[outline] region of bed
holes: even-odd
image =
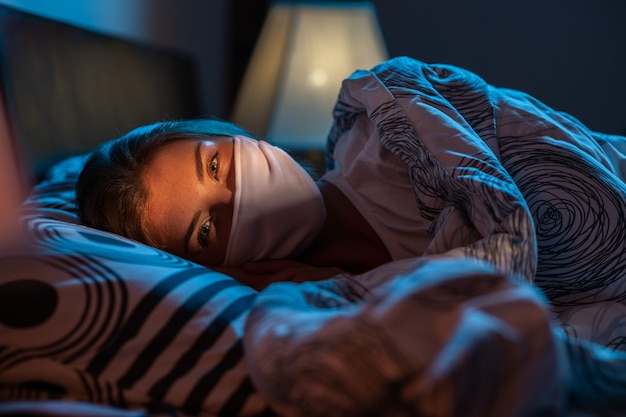
[[[617,352],[624,349],[624,305],[612,295],[559,310],[557,318],[544,293],[523,282],[523,276],[536,273],[517,264],[515,253],[506,252],[506,241],[493,263],[468,261],[467,253],[402,260],[358,276],[342,275],[325,281],[302,283],[278,283],[258,292],[228,276],[142,244],[81,225],[74,204],[74,183],[91,147],[125,129],[165,117],[195,117],[193,86],[187,84],[192,66],[187,57],[93,34],[0,6],[3,33],[2,63],[4,94],[11,137],[17,141],[15,157],[30,186],[18,215],[26,241],[4,250],[0,258],[0,415],[167,416],[613,416],[624,415],[626,360]],[[84,124],[62,123],[68,129],[50,133],[23,114],[35,104],[17,100],[27,74],[13,68],[16,51],[54,32],[61,45],[77,38],[90,44],[79,51],[97,51],[104,63],[123,54],[129,79],[144,81],[126,85],[135,97],[166,81],[175,88],[161,96],[126,108],[115,93],[103,95],[95,116],[110,104],[115,110],[111,120],[86,115]],[[486,159],[475,158],[471,167],[480,172],[478,161],[497,165],[491,132],[495,121],[485,118],[459,119],[454,110],[462,107],[477,115],[485,108],[458,96],[458,102],[440,108],[424,100],[432,117],[446,117],[448,128],[478,133],[478,146]],[[335,110],[336,122],[328,138],[331,149],[353,123],[361,94],[376,87],[369,72],[359,72],[347,84]],[[588,152],[600,152],[611,181],[621,181],[622,138],[589,132],[569,118],[559,121],[579,129]],[[398,102],[415,100],[407,91],[424,80],[414,70],[392,85],[401,68],[423,68],[422,64],[406,57],[386,63],[375,71],[387,91],[394,91]],[[592,362],[593,346],[574,351],[565,342],[571,336],[613,347],[593,360],[611,363],[604,374],[581,360]],[[595,391],[567,391],[574,377],[597,382]],[[509,226],[512,235],[528,233],[530,221],[521,214]],[[146,66],[163,59],[162,72],[146,82]],[[74,111],[86,112],[81,89],[68,89],[78,104]],[[516,208],[522,199],[515,188],[504,192]],[[456,215],[440,207],[443,214],[433,229],[444,230],[444,220]],[[371,99],[372,109],[385,108],[396,116],[402,111]],[[63,51],[73,69],[76,48]],[[385,124],[387,115],[373,111],[371,117]],[[571,366],[568,358],[580,355],[580,369]],[[442,66],[440,76],[455,74],[453,67]],[[430,143],[429,156],[445,151]],[[29,97],[44,100],[35,90]],[[432,95],[427,98],[437,103],[441,96]],[[59,143],[46,134],[62,136]],[[128,92],[120,87],[103,91]],[[424,191],[423,203],[433,197]]]

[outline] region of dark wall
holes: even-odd
[[[227,91],[225,98],[223,107],[228,113],[223,117],[227,118],[231,111],[238,88],[255,45],[257,39],[263,25],[271,0],[230,0],[228,12],[230,19],[230,24],[227,33],[228,44],[227,53],[229,66],[224,77]]]
[[[569,112],[593,129],[609,133],[626,134],[626,23],[626,3],[622,0],[602,0],[595,2],[579,0],[539,0],[517,1],[487,0],[480,1],[454,0],[439,2],[416,0],[373,0],[378,12],[381,28],[390,56],[408,55],[426,62],[454,64],[474,71],[493,85],[521,89],[533,95],[554,108]],[[249,37],[264,16],[262,9],[269,1],[259,0],[255,7],[250,6],[253,0],[233,0],[234,20],[245,19],[249,26],[240,37]],[[239,74],[237,65],[246,62],[244,41],[235,36],[234,41],[239,48],[231,82],[231,90],[236,90]]]
[[[443,2],[387,0],[374,0],[390,55],[409,55],[427,62],[445,62],[473,70],[493,85],[522,89],[557,109],[567,111],[580,119],[593,129],[614,133],[626,134],[626,24],[626,3],[621,0],[603,0],[596,2],[577,0],[549,0],[510,1],[492,0],[476,1],[456,0]]]

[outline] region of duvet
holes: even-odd
[[[279,410],[295,415],[351,415],[441,415],[488,416],[557,415],[577,400],[616,407],[626,392],[621,354],[586,346],[585,339],[617,349],[624,349],[624,310],[626,251],[626,185],[622,182],[624,138],[592,132],[572,116],[554,110],[523,92],[495,87],[469,71],[446,65],[430,65],[401,56],[367,71],[358,71],[344,81],[334,113],[335,123],[329,137],[329,168],[333,168],[332,150],[337,141],[350,140],[352,123],[365,113],[384,145],[406,163],[419,209],[434,239],[423,258],[388,265],[363,275],[316,286],[277,284],[259,295],[246,326],[245,341],[254,381]],[[340,308],[329,294],[365,294],[358,304]],[[606,364],[592,363],[600,352],[611,362],[609,375],[602,372]],[[589,387],[575,387],[579,377],[587,380]]]

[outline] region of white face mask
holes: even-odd
[[[324,203],[319,189],[309,174],[284,151],[265,142],[235,135],[233,160],[235,171],[235,187],[232,228],[223,265],[240,265],[249,261],[265,259],[278,259],[296,256],[304,251],[312,242],[320,230],[326,215]]]

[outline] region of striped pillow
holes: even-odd
[[[68,159],[55,167],[44,182],[38,185],[24,207],[23,221],[33,241],[30,250],[2,255],[0,261],[0,400],[45,399],[68,399],[160,412],[178,411],[187,414],[245,416],[269,413],[266,402],[256,392],[249,378],[242,348],[243,325],[257,292],[231,278],[167,253],[112,234],[80,226],[74,206],[74,182],[84,160],[82,156]]]

